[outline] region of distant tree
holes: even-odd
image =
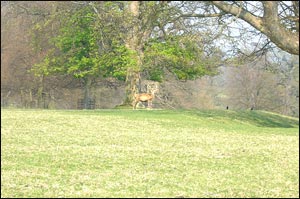
[[[251,109],[251,108],[267,110],[275,110],[279,105],[279,99],[277,95],[277,83],[276,76],[272,73],[264,70],[264,62],[261,60],[238,67],[232,68],[227,68],[228,73],[226,77],[226,82],[227,102],[232,107],[239,109]]]
[[[286,115],[299,116],[299,61],[298,56],[293,55],[293,56],[290,55],[282,52],[277,55],[278,57],[276,64],[272,65],[273,73],[275,73],[277,77],[278,96],[280,96],[279,104],[280,104],[279,108],[280,112],[281,113]]]
[[[296,56],[292,56],[282,51],[277,55],[279,59],[272,60],[270,55],[266,54],[263,59],[257,60],[239,67],[228,67],[224,69],[224,76],[225,80],[224,84],[225,92],[227,100],[224,100],[224,103],[228,103],[232,107],[236,109],[249,109],[253,107],[255,110],[260,109],[272,111],[287,115],[295,116],[299,116],[299,62]]]
[[[27,71],[31,69],[31,65],[37,61],[37,54],[33,52],[30,46],[30,37],[29,30],[33,27],[32,22],[41,16],[35,15],[27,15],[23,9],[18,9],[20,5],[33,6],[33,5],[27,2],[22,2],[2,1],[1,4],[1,87],[1,91],[10,93],[10,96],[19,96],[16,106],[31,107],[41,107],[41,102],[40,98],[36,99],[39,94],[41,80]],[[34,5],[37,9],[46,6],[47,2],[42,3],[40,2]]]

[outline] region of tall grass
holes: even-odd
[[[237,112],[233,111],[177,111],[155,110],[151,111],[137,110],[60,111],[54,110],[21,110],[1,109],[1,197],[161,197],[299,197],[299,120],[269,113],[254,111]]]

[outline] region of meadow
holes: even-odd
[[[18,197],[22,198],[37,197],[179,197],[225,198],[223,197],[272,197],[299,198],[299,119],[261,111],[199,110],[62,110],[1,109],[1,197]]]

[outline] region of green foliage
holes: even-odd
[[[127,69],[130,66],[134,65],[134,59],[131,59],[131,52],[123,45],[115,45],[117,46],[113,46],[112,50],[107,52],[102,53],[102,59],[99,60],[100,67],[100,71],[106,71],[103,73],[103,77],[114,77],[120,80],[124,80],[125,82]]]
[[[69,74],[77,78],[84,78],[87,76],[114,77],[124,81],[129,67],[135,71],[145,72],[149,79],[161,82],[164,78],[164,72],[167,70],[174,74],[180,80],[194,79],[207,74],[214,74],[215,62],[208,63],[203,52],[203,47],[197,40],[193,39],[196,36],[187,34],[177,35],[169,35],[163,40],[152,38],[145,44],[140,45],[145,46],[143,56],[135,49],[129,49],[124,45],[127,37],[126,30],[137,24],[132,24],[130,17],[124,10],[125,3],[119,3],[107,2],[96,6],[102,5],[101,9],[108,11],[104,13],[96,13],[91,6],[75,7],[62,14],[54,14],[42,24],[36,24],[35,29],[36,33],[43,32],[50,42],[51,48],[41,63],[35,64],[32,70],[36,74],[49,75],[59,73]],[[167,16],[168,11],[165,11],[161,5],[154,2],[141,3],[142,14],[140,15],[142,24],[146,23],[148,27],[148,31],[156,26],[162,16]],[[36,48],[42,48],[41,43],[44,39],[35,38],[35,44]],[[53,34],[46,33],[54,23],[56,28]],[[142,67],[139,63],[139,57],[145,57],[142,61]],[[41,33],[34,37],[44,37]],[[151,12],[146,8],[151,8]]]
[[[200,46],[192,40],[185,36],[173,36],[164,41],[161,41],[154,39],[151,40],[147,43],[145,51],[145,65],[144,69],[149,75],[151,80],[162,81],[165,72],[161,69],[166,69],[176,75],[179,80],[183,80],[194,79],[202,76],[206,74],[212,74],[213,70],[210,69],[205,66],[205,60],[200,58],[203,57],[203,52]]]
[[[76,78],[84,78],[87,76],[98,76],[107,77],[112,76],[125,81],[127,67],[131,64],[129,53],[120,39],[113,34],[109,34],[114,30],[109,29],[112,27],[105,27],[102,31],[106,36],[105,40],[100,34],[99,28],[103,28],[100,23],[106,23],[104,22],[99,22],[95,13],[91,9],[90,7],[85,7],[62,16],[60,15],[61,25],[58,32],[51,38],[49,38],[53,48],[44,59],[41,63],[36,64],[33,68],[33,70],[36,74],[51,75],[49,74],[61,73],[73,75]],[[38,31],[42,26],[36,26]],[[106,45],[100,45],[101,43]]]

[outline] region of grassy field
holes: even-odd
[[[203,111],[139,110],[97,110],[93,111],[41,110],[29,110],[1,109],[1,197],[161,197],[299,197],[299,118],[292,118],[259,111]]]

